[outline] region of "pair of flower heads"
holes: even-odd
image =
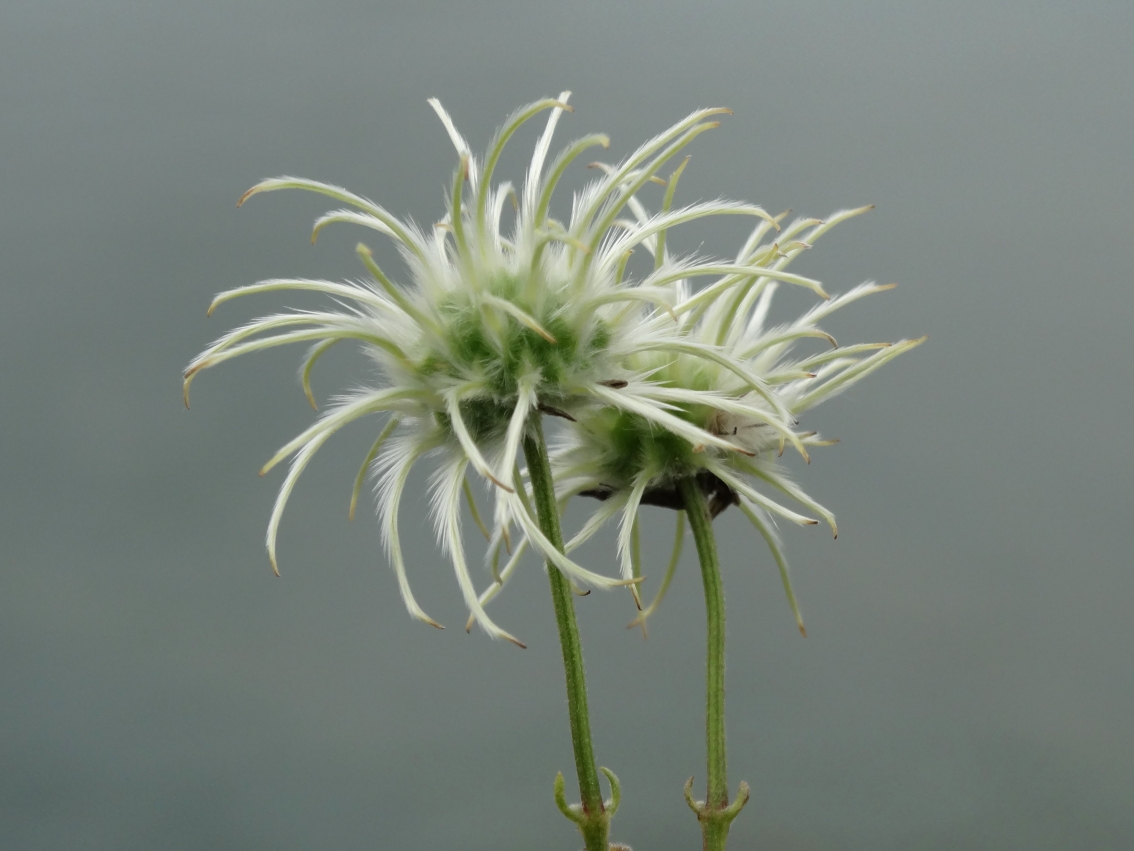
[[[616,165],[597,163],[598,177],[574,193],[567,221],[552,216],[553,193],[567,170],[585,152],[610,144],[604,134],[582,136],[550,158],[552,139],[570,92],[517,109],[496,132],[483,159],[476,157],[438,100],[430,101],[459,155],[443,218],[428,228],[398,218],[377,203],[337,186],[290,176],[262,181],[241,198],[288,187],[317,192],[345,205],[317,219],[312,239],[329,223],[355,224],[394,241],[405,266],[402,276],[388,276],[361,242],[356,249],[367,280],[274,279],[220,293],[208,311],[237,296],[294,290],[325,294],[334,302],[329,309],[272,313],[225,334],[191,362],[185,374],[185,398],[197,372],[245,354],[295,342],[311,345],[301,367],[302,386],[314,408],[309,376],[320,357],[339,342],[352,341],[372,360],[379,380],[335,398],[314,424],[279,449],[261,472],[292,458],[267,527],[267,550],[275,570],[277,531],[283,510],[302,472],[330,436],[357,420],[386,418],[354,481],[351,515],[366,476],[374,477],[382,538],[409,613],[438,627],[413,597],[402,549],[397,516],[408,478],[418,460],[431,460],[431,514],[439,544],[450,560],[471,618],[491,636],[521,643],[490,619],[485,607],[509,580],[529,548],[565,574],[577,589],[629,586],[639,604],[638,513],[644,503],[683,509],[676,482],[693,477],[715,513],[736,504],[767,542],[802,631],[775,522],[835,525],[834,515],[793,483],[779,460],[786,447],[807,458],[810,448],[828,443],[800,426],[801,415],[922,340],[840,346],[819,324],[850,302],[891,288],[867,283],[832,297],[814,280],[787,271],[788,264],[833,226],[870,208],[845,210],[823,220],[771,215],[759,206],[727,199],[675,206],[675,191],[686,162],[677,156],[727,109],[701,109],[653,137]],[[575,494],[598,498],[595,511],[561,551],[540,529],[519,450],[545,414],[562,424],[548,454],[560,509]],[[666,243],[670,227],[722,215],[749,217],[755,226],[732,260],[674,254]],[[503,148],[522,124],[547,114],[521,185],[492,180]],[[579,564],[571,553],[608,522],[618,519],[618,577],[607,576]],[[462,544],[462,502],[489,541],[484,585],[477,587]],[[815,305],[791,322],[769,321],[774,292],[783,285],[807,289]],[[488,525],[478,511],[472,484],[488,489],[495,503]],[[649,271],[627,263],[633,251],[645,251],[653,260]],[[653,183],[661,200],[652,211],[640,195]],[[678,558],[677,546],[662,591]]]

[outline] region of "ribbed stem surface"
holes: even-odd
[[[707,620],[706,711],[707,770],[707,794],[703,813],[698,815],[702,826],[705,851],[723,851],[726,845],[731,818],[724,817],[723,811],[728,807],[728,791],[725,722],[725,604],[718,556],[708,502],[694,478],[687,478],[680,481],[678,486],[684,501],[699,559],[703,581]]]
[[[562,652],[567,691],[570,726],[584,819],[578,826],[584,837],[587,851],[608,851],[608,819],[605,812],[593,750],[586,690],[584,665],[570,582],[556,566],[548,562],[547,567]],[[523,445],[539,524],[542,532],[561,553],[564,548],[550,465],[540,417],[536,414]]]

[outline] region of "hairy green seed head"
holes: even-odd
[[[604,470],[603,480],[613,486],[628,487],[643,470],[660,479],[673,480],[696,474],[702,469],[704,455],[685,438],[637,414],[608,407],[589,411],[580,422],[581,431],[590,436],[592,446]],[[632,365],[635,370],[650,374],[650,381],[663,385],[699,391],[717,390],[720,372],[716,364],[686,355],[648,352],[634,356]],[[674,403],[669,412],[701,429],[711,430],[718,411],[709,404]]]
[[[605,471],[602,478],[612,485],[626,487],[643,471],[649,471],[652,476],[664,479],[675,479],[694,474],[702,467],[698,453],[688,440],[634,413],[606,408],[595,412],[582,423],[583,428],[596,438],[596,447]],[[674,407],[671,413],[702,428],[710,421],[714,413],[713,409],[700,405]]]
[[[540,403],[557,406],[570,397],[565,385],[589,371],[610,343],[610,333],[603,321],[593,315],[581,315],[564,301],[560,289],[546,286],[532,287],[518,277],[502,276],[487,283],[485,292],[511,303],[531,317],[552,340],[522,321],[465,291],[459,291],[437,307],[443,335],[417,365],[423,376],[443,375],[458,381],[481,380],[485,387],[483,395],[461,403],[461,413],[475,441],[498,437],[505,432],[518,396],[521,381],[538,374],[536,392]],[[439,413],[437,422],[447,428],[449,418]],[[537,298],[527,299],[523,295],[534,290]]]

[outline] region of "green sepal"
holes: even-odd
[[[617,777],[610,769],[600,766],[599,769],[607,778],[611,787],[611,798],[605,802],[606,816],[608,819],[613,818],[620,805],[621,797],[621,790],[620,783]]]
[[[557,807],[564,816],[573,822],[578,825],[582,825],[585,820],[580,807],[568,804],[565,794],[565,781],[562,772],[558,772],[554,782],[554,796]]]

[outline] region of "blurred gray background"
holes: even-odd
[[[729,105],[736,114],[694,143],[680,198],[731,196],[813,215],[873,202],[878,210],[835,229],[795,266],[839,292],[867,279],[901,284],[829,323],[843,343],[929,334],[930,341],[816,412],[810,424],[843,441],[797,471],[807,490],[838,513],[841,536],[787,528],[787,546],[810,637],[798,637],[764,546],[736,511],[718,520],[728,590],[730,780],[752,783],[753,801],[733,827],[735,849],[1128,849],[1134,846],[1134,733],[1131,383],[1134,13],[1130,3],[942,3],[350,2],[169,2],[6,0],[0,12],[0,554],[0,847],[7,849],[576,849],[581,842],[551,803],[554,772],[574,773],[547,580],[533,561],[492,610],[528,651],[463,633],[464,610],[450,568],[431,541],[419,475],[402,518],[418,599],[451,628],[438,633],[405,615],[370,512],[346,522],[351,479],[373,434],[358,426],[327,447],[302,481],[281,528],[281,580],[271,575],[261,538],[281,475],[255,476],[262,461],[313,418],[296,380],[297,349],[238,360],[197,380],[192,412],[181,407],[180,370],[208,342],[243,319],[303,300],[266,297],[203,314],[214,292],[272,276],[356,277],[355,233],[345,226],[310,247],[308,225],[329,203],[295,192],[233,203],[256,180],[288,172],[343,184],[424,223],[439,218],[455,155],[425,98],[439,96],[478,150],[513,106],[569,88],[577,111],[560,122],[560,141],[605,130],[616,158],[698,106]],[[620,774],[626,795],[612,835],[641,851],[699,848],[699,829],[680,797],[685,777],[704,779],[702,721],[703,607],[691,548],[647,641],[631,630],[628,595],[597,593],[579,602],[599,759]],[[734,251],[743,226],[729,221],[672,233],[677,250]],[[360,374],[356,357],[335,351],[314,375],[322,399]],[[667,553],[670,516],[648,515],[647,554],[657,576]],[[518,134],[503,170],[516,178],[536,133]],[[613,570],[609,536],[589,551],[592,565]]]

